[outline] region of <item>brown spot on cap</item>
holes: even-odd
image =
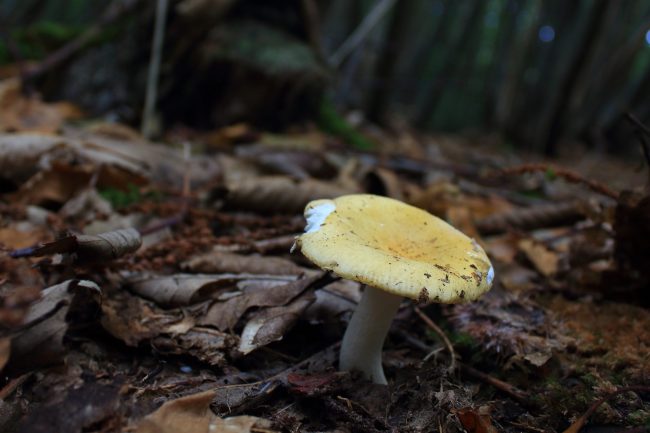
[[[418,297],[418,302],[424,304],[428,302],[429,300],[429,295],[428,290],[424,287],[423,287],[420,292],[419,296]]]

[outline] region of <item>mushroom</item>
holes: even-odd
[[[299,248],[304,256],[321,268],[366,285],[361,300],[353,314],[342,340],[339,362],[340,370],[358,370],[368,379],[379,384],[387,384],[381,361],[383,343],[393,318],[403,298],[410,298],[421,302],[456,303],[474,300],[491,288],[494,270],[484,250],[473,240],[442,220],[423,210],[389,198],[365,194],[354,194],[331,199],[323,199],[310,202],[304,210],[307,223],[304,234],[297,237],[294,248]]]

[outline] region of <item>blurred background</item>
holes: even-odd
[[[176,127],[211,129],[242,122],[278,132],[292,125],[311,123],[336,132],[361,125],[377,125],[389,130],[408,126],[420,131],[459,132],[489,137],[504,148],[555,156],[570,146],[640,159],[640,149],[627,113],[650,125],[650,3],[642,0],[617,1],[595,0],[490,0],[331,0],[171,0],[162,2],[134,0],[0,0],[0,78],[23,74],[23,92],[39,91],[46,100],[72,100],[88,114],[135,125],[142,121],[157,4],[167,3],[156,108],[157,132]]]

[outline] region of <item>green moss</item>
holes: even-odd
[[[124,208],[125,207],[143,200],[143,196],[138,188],[130,183],[126,191],[114,188],[107,188],[99,191],[99,194],[105,199],[110,202],[112,206],[116,209]]]
[[[581,379],[583,383],[590,387],[595,387],[601,384],[603,380],[599,378],[591,373],[586,373],[581,376]]]
[[[457,349],[462,348],[474,348],[479,346],[478,342],[471,335],[467,333],[459,332],[452,332],[448,334],[448,335],[451,342]]]
[[[76,37],[83,31],[83,27],[77,26],[64,25],[53,21],[42,21],[11,31],[10,38],[23,58],[30,60],[36,60],[44,58],[46,55]],[[6,63],[13,60],[11,54],[5,45],[5,41],[0,39],[0,63]]]
[[[320,106],[318,122],[319,126],[323,131],[338,137],[356,149],[361,150],[370,150],[375,147],[374,143],[367,138],[346,121],[336,110],[332,102],[328,98],[323,98]]]
[[[632,412],[627,415],[627,420],[630,425],[637,426],[645,426],[646,428],[650,428],[650,411],[644,409],[640,409]]]
[[[554,169],[550,167],[546,169],[545,175],[546,179],[550,181],[552,181],[556,179],[557,177],[557,175]]]
[[[97,191],[104,199],[108,200],[115,209],[121,209],[136,203],[138,203],[146,200],[156,202],[161,202],[164,198],[163,194],[159,191],[147,191],[146,193],[142,193],[140,189],[134,184],[129,184],[126,191],[115,188],[108,188]]]

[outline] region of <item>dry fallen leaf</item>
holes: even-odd
[[[37,173],[26,181],[13,195],[18,203],[42,206],[57,206],[65,203],[85,188],[89,183],[92,177],[92,166],[73,165],[61,162],[54,161],[49,169],[44,170]]]
[[[43,226],[36,226],[26,221],[16,223],[10,224],[9,226],[0,228],[0,245],[13,249],[25,248],[50,237],[50,235]]]
[[[181,264],[181,268],[190,272],[211,273],[218,273],[222,272],[260,274],[283,275],[297,275],[306,271],[291,261],[280,257],[266,256],[262,256],[257,254],[249,255],[244,255],[216,250],[207,253],[201,254],[193,257]]]
[[[64,218],[73,218],[82,221],[90,221],[94,220],[99,216],[107,217],[113,215],[113,208],[110,202],[104,198],[93,188],[87,188],[79,192],[73,197],[65,203],[63,207],[59,211],[59,215]]]
[[[98,306],[102,293],[99,287],[94,282],[86,280],[69,280],[62,283],[43,289],[41,298],[30,307],[24,319],[24,324],[21,330],[12,335],[11,350],[11,357],[7,368],[21,371],[27,369],[50,364],[59,361],[64,352],[63,340],[68,328],[68,322],[79,315],[85,317],[99,312]]]
[[[267,214],[272,213],[296,213],[301,211],[307,203],[313,200],[323,198],[331,198],[356,192],[331,183],[314,179],[306,179],[298,181],[282,176],[261,176],[242,180],[236,183],[232,183],[227,186],[226,204],[229,208],[249,210]]]
[[[196,326],[197,319],[195,316],[200,314],[201,310],[193,311],[179,308],[163,310],[151,302],[130,294],[126,291],[119,291],[108,297],[102,304],[102,312],[101,323],[105,330],[129,346],[137,346],[141,343],[146,342],[152,345],[159,353],[180,355],[187,354],[211,365],[224,366],[226,361],[226,356],[238,343],[237,336],[204,326]]]
[[[82,263],[98,263],[105,262],[117,259],[126,254],[134,252],[141,246],[142,240],[139,232],[133,228],[129,228],[93,235],[72,235],[32,248],[17,250],[11,253],[12,257],[41,256],[55,254],[73,254],[76,261]]]
[[[21,89],[21,82],[15,78],[0,81],[0,131],[27,131],[54,132],[59,130],[65,120],[82,117],[78,108],[67,102],[57,103],[45,103],[37,95],[25,96]]]
[[[190,395],[166,402],[157,410],[143,419],[137,427],[136,433],[252,433],[254,427],[263,428],[266,432],[271,426],[270,421],[264,419],[246,415],[227,418],[219,418],[209,409],[216,391],[206,391],[201,393]]]
[[[187,162],[177,150],[150,142],[111,138],[104,135],[90,133],[86,131],[71,128],[62,136],[31,133],[17,134],[0,134],[0,167],[3,178],[12,182],[17,186],[44,170],[51,170],[54,165],[81,167],[88,176],[96,174],[98,187],[105,188],[110,187],[126,191],[129,185],[141,185],[157,181],[167,185],[180,186],[181,179],[187,174],[191,183],[197,185],[213,180],[219,176],[220,169],[214,158],[203,156],[191,157]],[[32,184],[48,185],[36,177]],[[80,184],[76,186],[80,189],[87,184]]]
[[[266,280],[261,279],[255,280],[244,280],[238,283],[236,289],[224,293],[221,298],[210,306],[203,318],[199,319],[201,324],[214,326],[223,331],[232,329],[248,309],[256,307],[273,307],[286,305],[301,294],[319,279],[323,274],[319,272],[316,276],[290,281]]]
[[[178,306],[189,305],[210,298],[216,298],[223,292],[236,287],[237,283],[245,280],[258,281],[268,281],[272,284],[282,285],[295,280],[299,277],[290,275],[265,275],[243,274],[177,274],[165,276],[155,276],[146,274],[134,276],[129,279],[129,285],[134,292],[146,298],[153,300],[161,306]]]
[[[226,365],[226,355],[237,343],[235,336],[211,328],[196,326],[185,332],[179,330],[171,334],[159,335],[152,340],[151,344],[158,353],[169,355],[190,355],[207,364],[214,366],[222,367]],[[172,328],[168,331],[176,331],[176,329]]]
[[[534,266],[536,270],[546,277],[551,277],[557,273],[560,260],[558,254],[551,250],[541,243],[531,239],[521,239],[518,244],[519,249],[524,253],[526,257]]]
[[[301,315],[314,301],[316,296],[311,292],[307,292],[296,299],[286,306],[275,307],[262,310],[246,323],[241,335],[239,350],[242,354],[247,354],[262,346],[281,339],[289,328],[298,320]]]
[[[163,310],[151,302],[131,294],[127,291],[122,290],[106,298],[102,305],[102,311],[101,324],[110,334],[119,339],[129,346],[137,346],[140,342],[152,339],[163,334],[177,335],[189,331],[195,324],[195,318],[179,309],[169,310]]]
[[[48,167],[43,163],[48,159],[48,155],[54,153],[59,149],[65,147],[64,138],[55,135],[41,134],[29,134],[0,134],[0,169],[3,179],[9,180],[19,185],[38,172],[38,170]]]
[[[454,412],[467,432],[470,433],[498,433],[498,430],[493,426],[490,415],[481,413],[480,409],[476,410],[472,408],[455,409]]]

